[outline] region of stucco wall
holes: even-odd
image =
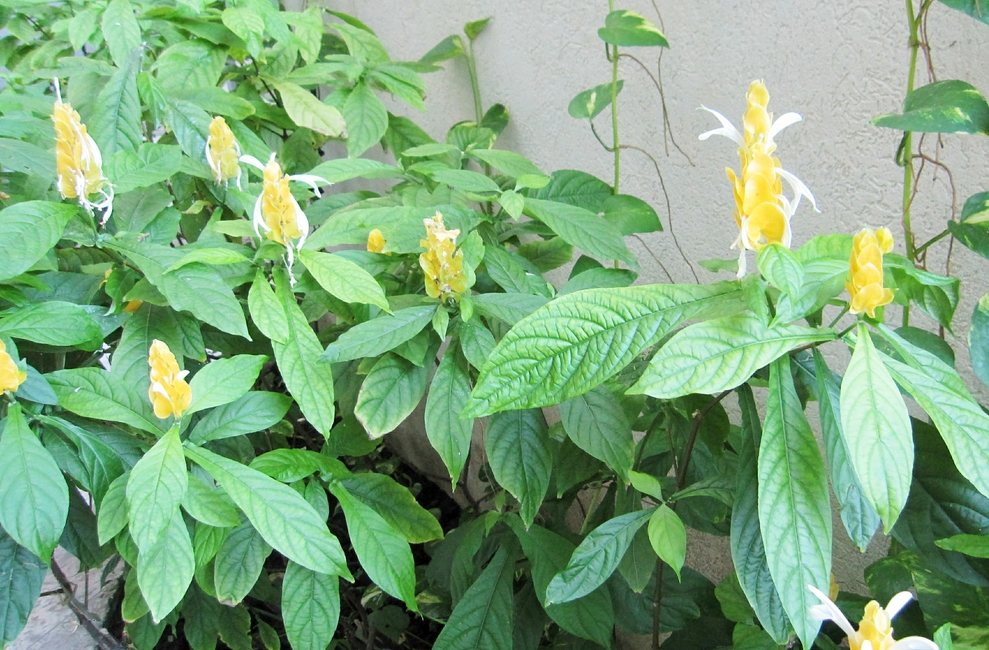
[[[702,104],[721,111],[738,125],[745,106],[744,94],[751,79],[764,79],[771,94],[770,109],[778,115],[790,110],[802,113],[804,121],[784,131],[778,152],[784,167],[798,175],[817,196],[820,215],[803,205],[793,222],[795,248],[819,233],[854,232],[864,226],[890,226],[898,239],[896,251],[904,252],[899,226],[903,173],[892,161],[900,134],[869,125],[871,117],[898,109],[906,87],[908,40],[903,1],[849,0],[781,0],[753,3],[707,0],[659,2],[664,30],[673,46],[662,57],[662,73],[673,136],[686,155],[665,152],[659,94],[636,63],[622,59],[619,72],[626,84],[620,99],[621,142],[647,149],[658,159],[669,195],[669,213],[653,165],[641,154],[627,150],[622,157],[621,189],[651,202],[668,229],[631,244],[643,267],[639,283],[670,281],[656,260],[661,260],[675,282],[693,282],[693,276],[674,245],[670,221],[685,255],[692,261],[736,256],[728,247],[738,233],[731,216],[732,196],[723,168],[738,165],[734,145],[722,138],[699,142],[696,135],[717,125],[713,117],[696,109]],[[598,145],[585,122],[569,118],[566,105],[577,92],[610,80],[610,67],[596,33],[609,9],[606,2],[547,0],[524,2],[484,2],[480,0],[338,0],[332,6],[356,16],[373,27],[397,60],[415,60],[467,21],[492,16],[491,23],[475,44],[484,105],[502,101],[512,112],[512,121],[497,145],[527,155],[543,169],[577,168],[610,181],[613,157]],[[930,12],[930,38],[938,79],[965,79],[989,94],[989,27],[935,2]],[[474,116],[466,66],[457,60],[429,77],[428,113],[422,114],[393,102],[394,111],[409,115],[439,140],[452,123]],[[983,399],[989,393],[972,375],[964,340],[975,301],[989,290],[989,263],[957,244],[952,255],[952,269],[964,282],[955,330],[959,369]],[[989,138],[948,135],[939,154],[954,174],[958,210],[970,194],[989,189]],[[952,195],[946,172],[924,175],[913,211],[919,242],[942,230],[951,214]],[[886,546],[878,539],[864,558],[851,547],[836,518],[835,570],[842,584],[861,589],[861,570]],[[716,579],[730,569],[725,543],[692,539],[690,557]],[[659,22],[653,2],[630,0],[616,4]],[[930,269],[943,273],[948,240],[930,250]],[[630,49],[655,72],[657,49]],[[611,130],[606,111],[596,122],[606,141]],[[912,323],[933,329],[932,321],[918,315]],[[702,282],[716,277],[694,264]],[[925,66],[921,65],[917,85],[927,83]]]

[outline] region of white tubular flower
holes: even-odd
[[[822,603],[809,608],[811,616],[818,621],[831,620],[845,632],[848,638],[850,650],[939,650],[938,646],[931,640],[921,637],[908,637],[897,641],[893,637],[891,620],[913,597],[910,592],[900,592],[891,599],[885,608],[881,607],[877,601],[871,601],[866,605],[863,618],[857,631],[833,601],[819,590],[808,584],[808,588]]]

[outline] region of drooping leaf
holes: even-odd
[[[65,204],[41,201],[26,201],[4,208],[0,213],[0,248],[4,253],[0,258],[0,280],[6,280],[27,271],[47,253],[60,239],[68,222],[77,211],[78,207]]]
[[[632,428],[618,399],[610,390],[603,386],[598,386],[588,392],[563,402],[560,406],[561,419],[567,435],[578,447],[592,456],[604,462],[620,476],[625,478],[632,466],[635,443],[633,439]]]
[[[335,363],[365,357],[372,357],[380,355],[411,339],[431,322],[436,305],[424,305],[398,310],[393,314],[381,316],[355,326],[345,332],[333,343],[328,346],[322,356],[322,360]]]
[[[173,308],[180,311],[188,311],[198,318],[222,331],[249,339],[244,312],[232,291],[223,281],[222,277],[213,269],[201,262],[195,262],[162,274],[157,286],[166,297]]]
[[[436,518],[417,503],[411,492],[391,478],[383,474],[367,472],[341,479],[341,484],[347,489],[351,496],[369,506],[405,537],[409,543],[422,543],[441,538],[443,534],[442,528]]]
[[[611,223],[625,236],[637,233],[646,233],[662,231],[663,228],[655,209],[646,202],[634,196],[623,194],[617,194],[606,199],[603,211],[604,218]]]
[[[174,517],[180,517],[179,508],[188,486],[188,474],[177,425],[173,427],[136,463],[129,476],[126,491],[130,535],[143,552],[149,552],[165,532]]]
[[[98,510],[98,540],[100,544],[106,544],[110,541],[127,526],[129,519],[126,495],[126,490],[129,474],[123,474],[115,479],[110,485]]]
[[[39,596],[47,570],[46,564],[27,549],[21,546],[0,527],[0,612],[4,612],[0,619],[0,646],[6,646],[14,641],[23,628]]]
[[[594,256],[604,260],[620,260],[631,266],[636,267],[637,263],[625,244],[620,234],[613,229],[610,223],[588,209],[554,201],[531,198],[525,198],[525,212],[545,224],[564,240]]]
[[[651,514],[648,525],[648,537],[654,551],[659,558],[672,567],[679,580],[681,570],[685,560],[687,539],[684,524],[676,514],[669,506],[662,504]]]
[[[468,457],[474,424],[473,418],[460,418],[470,394],[470,379],[463,361],[459,359],[455,349],[448,348],[436,371],[430,384],[425,407],[424,417],[425,431],[430,443],[439,455],[450,474],[452,484],[456,485]]]
[[[282,586],[282,610],[287,637],[292,648],[296,650],[324,650],[332,642],[340,614],[339,577],[315,572],[290,560],[286,568]]]
[[[432,363],[419,367],[394,353],[387,353],[376,362],[364,380],[357,398],[354,414],[365,428],[371,438],[378,438],[392,431],[411,414],[425,393]]]
[[[950,220],[947,228],[956,239],[981,256],[989,258],[989,192],[980,192],[968,198],[965,203],[958,221]]]
[[[826,474],[816,441],[804,414],[793,383],[788,355],[771,364],[765,424],[758,456],[758,504],[759,520],[768,566],[785,611],[805,646],[810,647],[821,624],[811,618],[809,607],[818,603],[806,585],[812,585],[823,591],[828,589],[831,563],[831,517]]]
[[[522,411],[507,411],[494,414],[489,420],[485,436],[485,448],[492,472],[497,483],[518,499],[521,504],[520,515],[526,526],[531,525],[547,492],[553,464],[552,449],[547,426],[541,411],[536,408]]]
[[[942,80],[920,87],[909,93],[904,101],[902,114],[887,114],[876,117],[872,121],[874,125],[905,131],[947,133],[980,133],[989,135],[989,105],[976,88],[967,82],[956,80]]]
[[[98,145],[102,155],[109,158],[122,151],[135,152],[142,141],[141,124],[141,108],[136,81],[140,57],[139,53],[133,55],[128,50],[125,60],[117,63],[118,67],[96,98],[94,113],[90,121],[92,136]],[[118,4],[119,0],[114,0],[110,6]],[[110,10],[108,5],[104,18]]]
[[[343,134],[348,125],[337,108],[322,103],[311,93],[298,85],[287,81],[282,81],[275,85],[282,98],[287,113],[298,126],[310,129],[318,133],[331,137],[337,137]]]
[[[244,396],[254,384],[267,358],[263,355],[237,355],[229,358],[216,360],[206,365],[195,374],[189,383],[192,394],[192,401],[185,414],[191,414],[205,409],[228,404]]]
[[[134,13],[134,8],[128,0],[112,0],[107,6],[103,13],[101,25],[101,31],[115,65],[122,68],[126,65],[133,49],[140,46],[142,37],[139,25]]]
[[[231,403],[215,408],[198,422],[187,437],[192,443],[200,444],[208,441],[234,437],[263,430],[275,425],[285,416],[292,402],[291,397],[278,393],[259,391],[251,391]]]
[[[214,568],[214,582],[217,599],[224,605],[233,606],[242,601],[257,582],[271,549],[262,536],[249,522],[244,522],[229,532],[216,554]]]
[[[155,417],[147,396],[139,394],[133,387],[116,378],[101,368],[80,368],[53,372],[45,376],[58,397],[60,406],[64,409],[82,416],[102,420],[121,422],[159,436],[162,430],[159,420]]]
[[[337,255],[306,250],[299,252],[299,258],[317,281],[324,289],[344,302],[353,303],[363,303],[375,305],[386,311],[390,311],[387,299],[381,287],[371,274],[353,262]]]
[[[89,344],[102,338],[99,325],[84,307],[69,302],[53,301],[35,302],[8,311],[0,317],[0,334],[14,338],[55,346],[72,346]]]
[[[989,294],[980,298],[974,309],[968,336],[969,351],[972,362],[973,369],[976,375],[985,385],[989,386]]]
[[[161,621],[182,601],[193,578],[195,566],[192,544],[185,523],[180,515],[176,514],[171,519],[157,541],[149,548],[141,551],[137,568],[137,577],[143,597],[155,621]]]

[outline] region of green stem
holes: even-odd
[[[902,221],[907,257],[911,262],[915,261],[916,252],[911,223],[911,205],[913,185],[912,142],[912,133],[908,131],[904,133],[902,149],[904,176],[902,204]],[[911,49],[907,83],[907,96],[913,91],[915,85],[916,69],[919,47],[919,24],[924,10],[923,3],[920,12],[914,15],[913,0],[906,0],[906,6],[910,35],[910,45]],[[909,323],[909,304],[904,306],[902,323],[906,327]]]
[[[611,108],[614,152],[614,185],[613,192],[616,196],[619,192],[620,168],[620,154],[618,125],[617,102],[618,63],[619,59],[618,52],[618,47],[614,46],[612,53],[612,72],[611,95]]]
[[[915,249],[915,255],[919,256],[929,247],[935,243],[939,241],[950,234],[950,230],[946,229]]]
[[[482,107],[482,103],[474,55],[473,41],[469,39],[469,44],[467,58],[468,71],[472,89],[476,123],[480,126],[483,116]]]

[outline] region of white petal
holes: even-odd
[[[297,203],[293,200],[295,211],[296,224],[301,234],[297,247],[301,248],[307,238],[309,230],[309,223],[307,217],[304,212]]]
[[[701,106],[702,109],[714,115],[722,124],[722,128],[713,130],[703,133],[699,137],[700,140],[705,140],[714,135],[721,135],[733,140],[741,147],[745,147],[745,142],[743,136],[734,126],[730,121],[721,114],[704,106]]]
[[[158,382],[154,382],[151,387],[153,392],[161,395],[165,397],[169,397],[168,393],[162,384]]]
[[[261,235],[259,227],[264,229],[266,231],[270,231],[271,229],[264,220],[262,212],[262,204],[263,192],[256,201],[253,213],[253,225],[256,234],[260,237]]]
[[[816,212],[820,212],[816,204],[816,201],[813,195],[807,187],[801,180],[791,173],[781,168],[776,168],[777,173],[788,182],[796,196],[794,204],[794,211],[800,196],[806,196],[811,202]]]
[[[744,246],[740,250],[738,265],[738,271],[736,275],[737,278],[743,278],[745,275],[747,270],[746,259],[746,252]]]
[[[189,374],[189,370],[183,370],[176,374],[176,379],[183,379]]]
[[[239,160],[246,163],[251,165],[262,171],[264,171],[265,166],[256,158],[248,154],[243,154],[245,155],[240,156]]]
[[[893,644],[889,650],[939,650],[939,647],[931,640],[921,637],[914,636],[902,639]]]
[[[906,591],[898,593],[892,597],[887,605],[884,609],[889,618],[891,619],[897,615],[910,601],[913,597],[912,593]]]
[[[802,116],[794,112],[790,112],[781,116],[773,122],[767,134],[767,139],[769,143],[773,142],[774,137],[785,128],[802,120]]]
[[[306,174],[298,174],[296,175],[290,175],[288,179],[306,183],[311,186],[317,197],[321,196],[318,184],[316,183],[320,182],[326,184],[331,184],[325,179],[316,175]]]
[[[873,648],[872,644],[870,640],[864,640],[862,643],[860,650],[873,650]]]
[[[818,620],[831,620],[841,628],[845,632],[847,636],[852,636],[856,634],[856,630],[837,606],[822,592],[813,586],[808,584],[808,589],[820,600],[822,604],[811,608],[811,614]],[[818,613],[823,614],[827,610],[827,615],[818,616]],[[867,650],[863,644],[862,650]]]

